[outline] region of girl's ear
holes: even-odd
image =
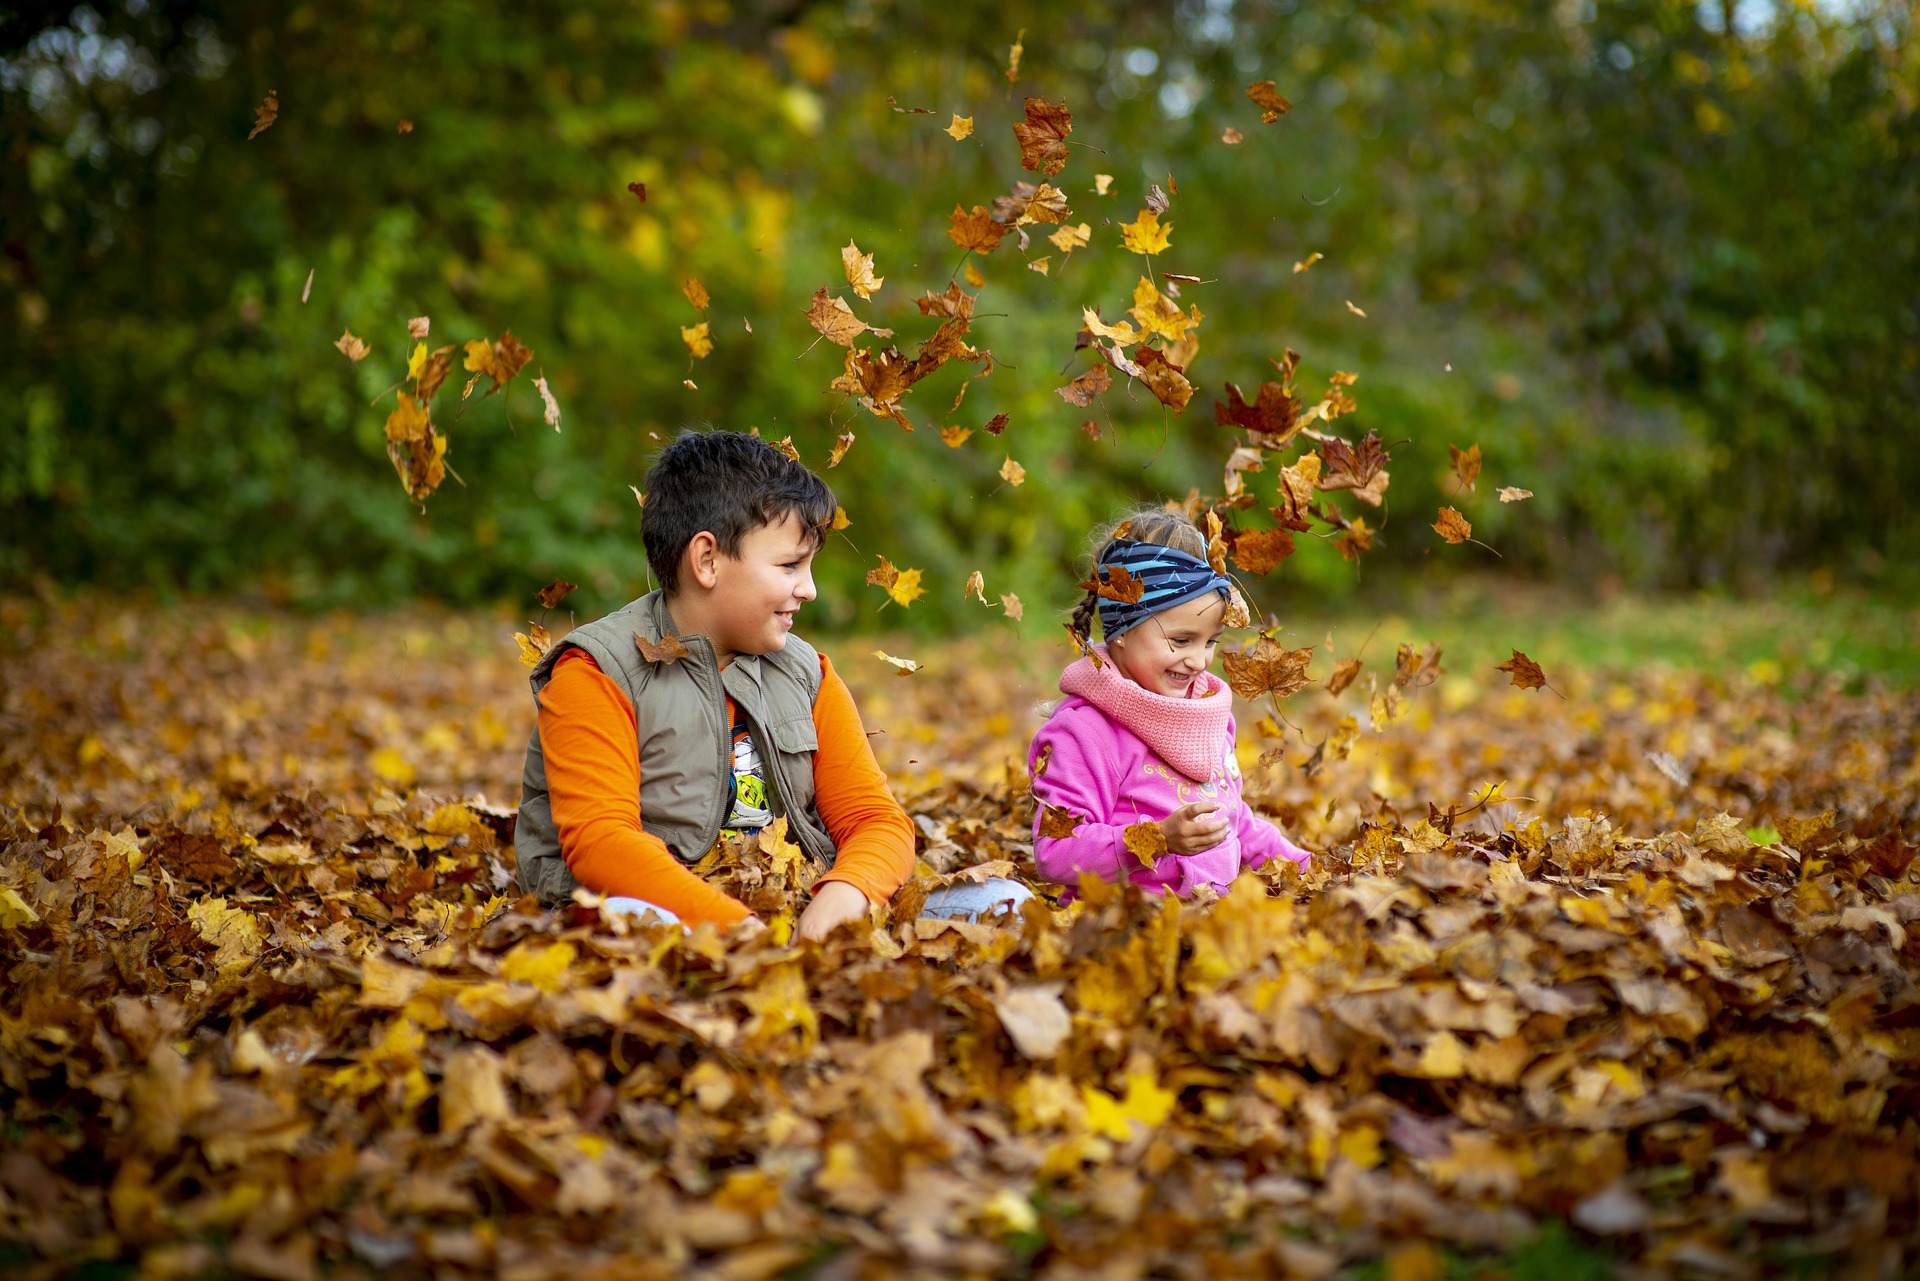
[[[717,540],[711,532],[703,530],[693,536],[683,554],[684,564],[681,577],[689,578],[703,589],[711,590],[717,585],[717,565],[719,554]]]

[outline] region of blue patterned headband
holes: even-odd
[[[1232,582],[1214,570],[1206,560],[1167,546],[1121,538],[1110,541],[1100,554],[1095,565],[1095,577],[1105,582],[1109,567],[1120,567],[1142,582],[1144,588],[1139,602],[1129,603],[1100,596],[1098,606],[1104,640],[1111,641],[1151,616],[1215,590],[1231,601]]]

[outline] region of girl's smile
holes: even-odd
[[[1185,698],[1194,679],[1210,666],[1223,632],[1227,601],[1218,592],[1211,592],[1155,614],[1107,644],[1108,655],[1124,676],[1150,692],[1173,698]]]

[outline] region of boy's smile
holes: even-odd
[[[820,542],[791,512],[778,523],[759,526],[743,536],[738,557],[726,556],[701,535],[688,550],[692,564],[682,571],[682,589],[667,603],[676,625],[684,633],[706,635],[713,645],[719,665],[724,666],[738,656],[773,652],[783,648],[799,608],[817,595],[810,568]]]

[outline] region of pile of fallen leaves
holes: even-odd
[[[1326,1275],[1357,1259],[1390,1257],[1393,1276],[1441,1276],[1444,1251],[1494,1255],[1559,1222],[1591,1247],[1665,1271],[1722,1274],[1843,1263],[1897,1276],[1919,1263],[1920,1039],[1916,780],[1920,698],[1910,691],[1777,690],[1691,674],[1558,678],[1567,699],[1455,673],[1409,691],[1399,715],[1349,735],[1341,698],[1309,688],[1283,705],[1293,723],[1276,755],[1256,705],[1240,708],[1250,796],[1317,853],[1309,870],[1247,877],[1219,903],[1155,902],[1095,884],[1064,910],[1047,898],[1003,925],[915,921],[911,908],[942,877],[1032,872],[1023,749],[1049,681],[981,644],[930,651],[909,680],[845,647],[847,672],[922,835],[920,874],[874,927],[798,947],[540,911],[513,889],[510,804],[531,707],[503,620],[437,615],[306,620],[0,601],[0,1258],[26,1274],[59,1275],[89,1260],[139,1261],[142,1276],[407,1276]],[[776,914],[808,872],[758,843],[716,850],[710,872]]]

